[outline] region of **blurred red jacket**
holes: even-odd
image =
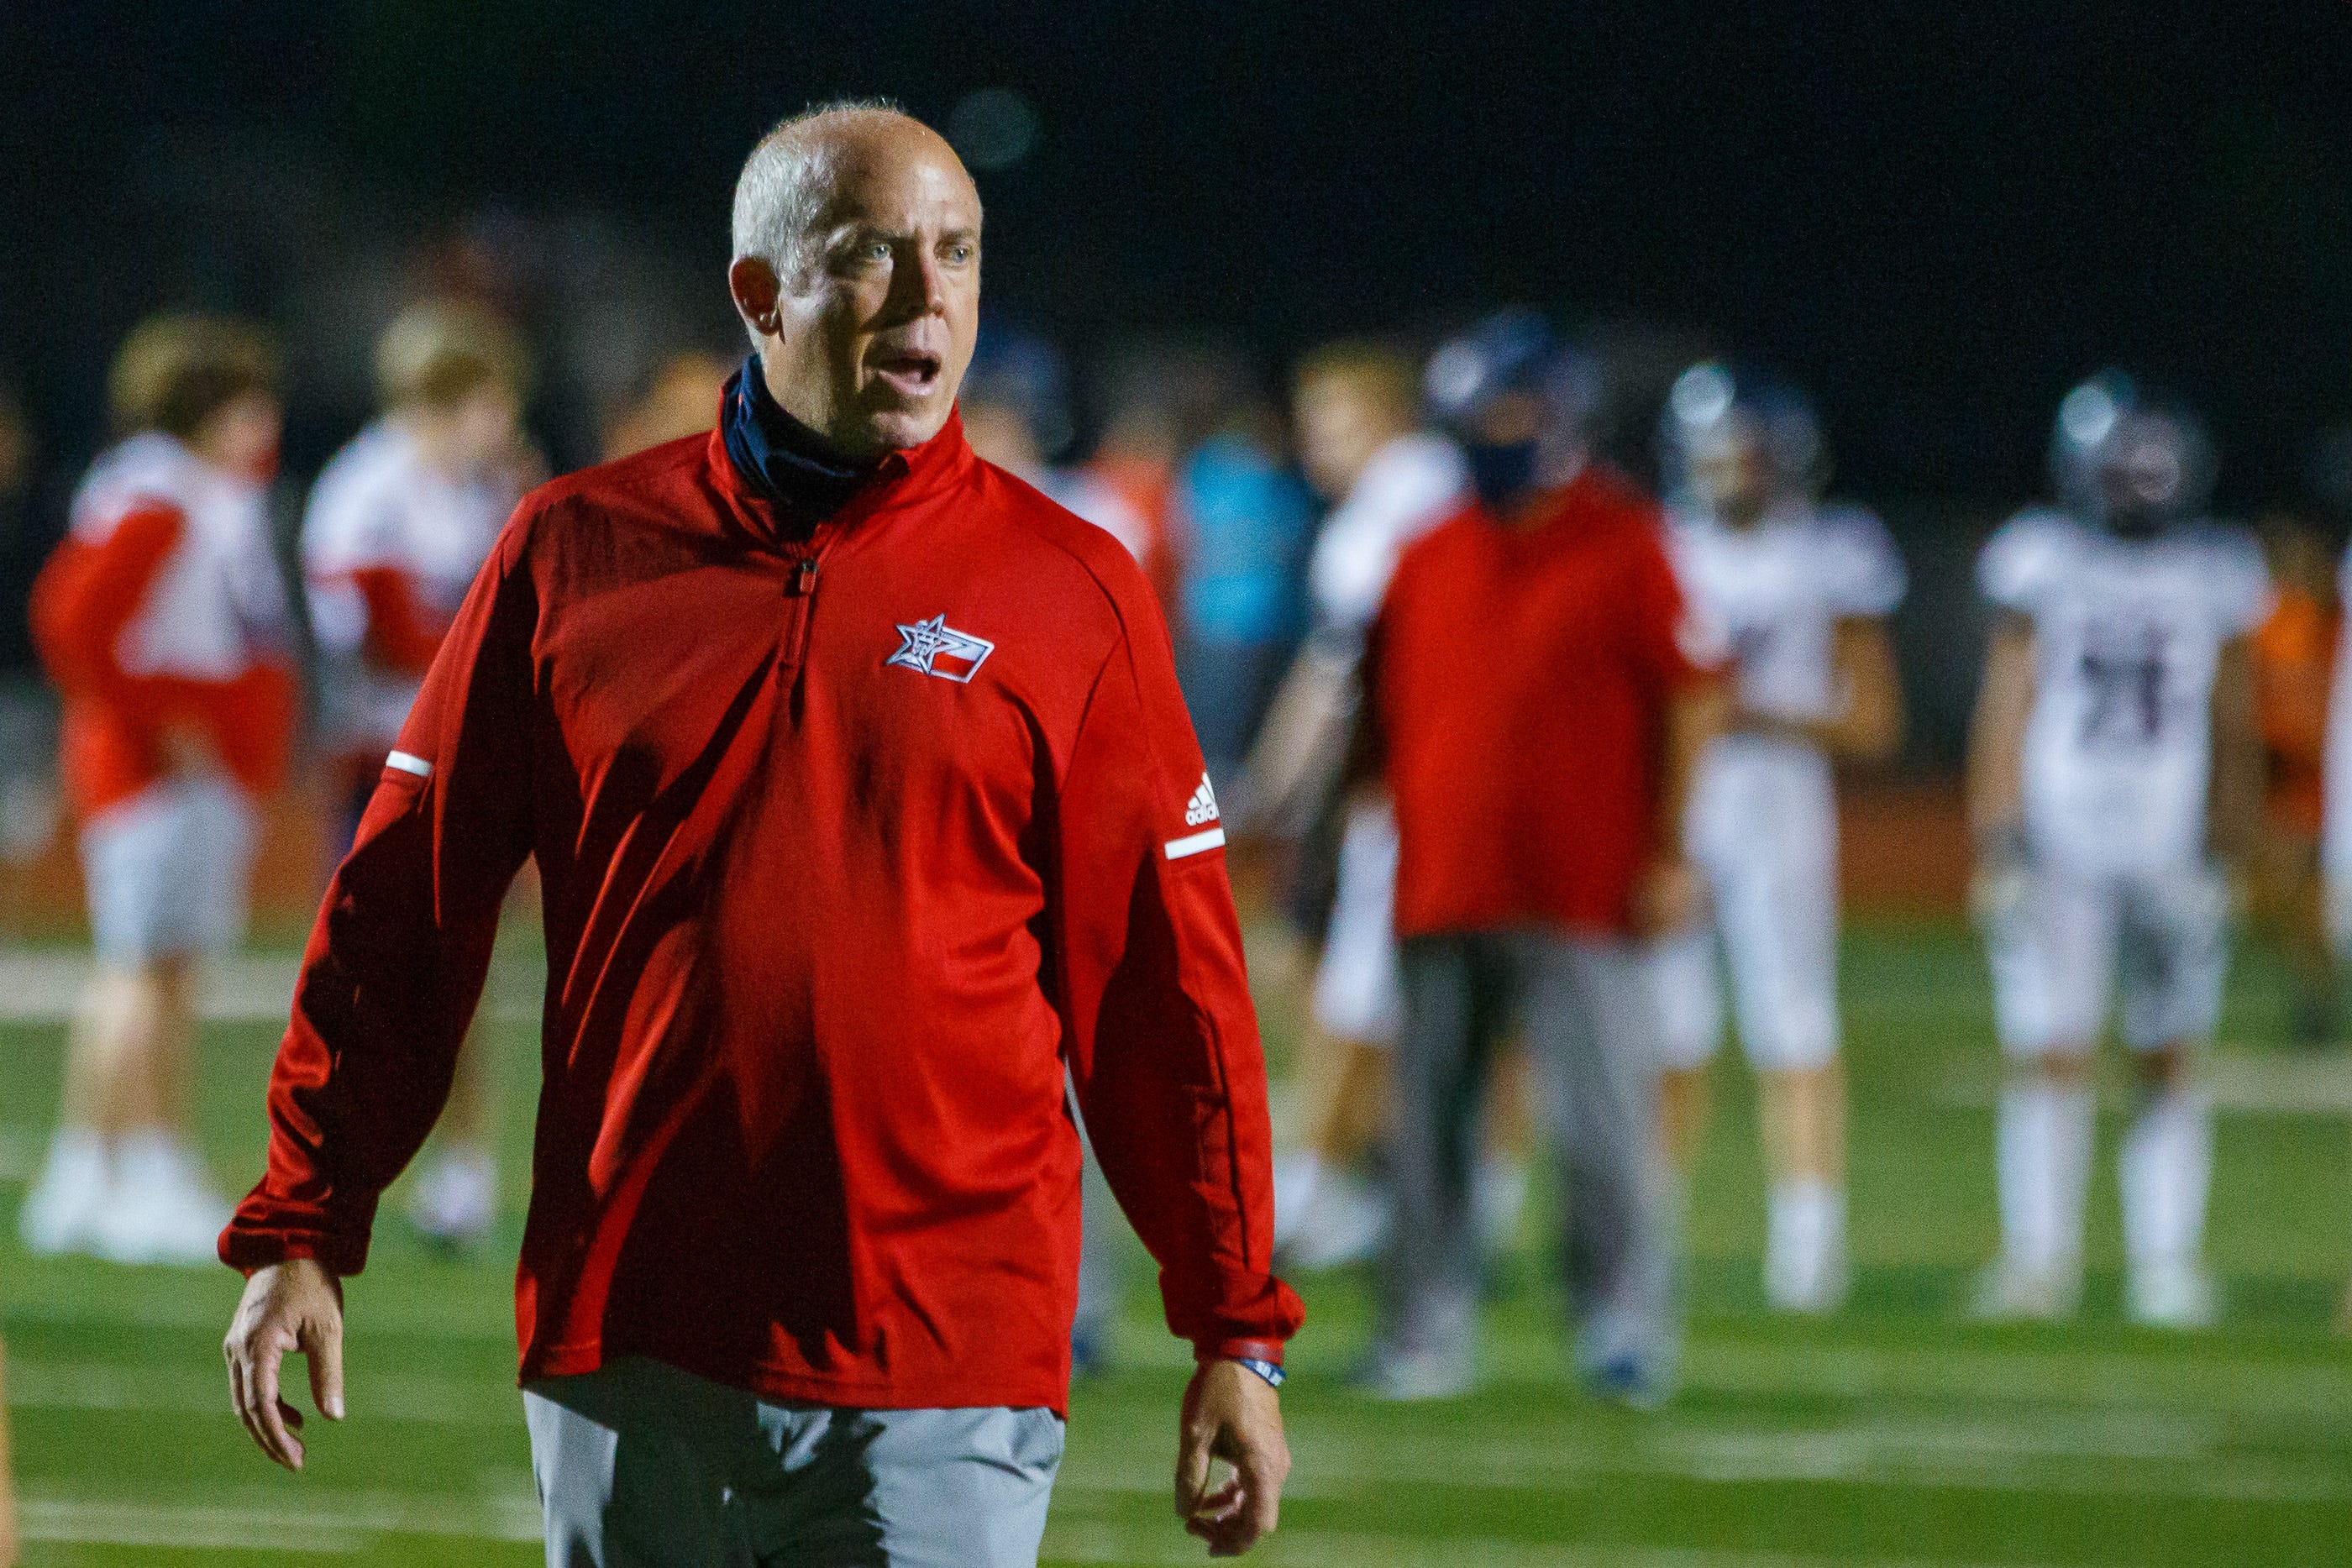
[[[1692,622],[1666,552],[1658,507],[1630,482],[1601,465],[1588,465],[1570,483],[1530,503],[1532,516],[1506,527],[1475,502],[1416,541],[1402,554],[1367,649],[1370,737],[1393,796],[1401,841],[1395,919],[1401,936],[1539,925],[1611,939],[1631,934],[1635,882],[1662,842],[1663,747],[1667,706],[1679,691],[1714,675],[1720,636]]]
[[[517,1301],[523,1377],[577,1373],[640,1354],[772,1397],[851,1406],[1065,1406],[1079,1236],[1080,1145],[1065,1101],[1065,1063],[1111,1186],[1160,1263],[1169,1325],[1203,1354],[1274,1355],[1302,1318],[1297,1298],[1271,1275],[1270,1140],[1263,1065],[1213,806],[1148,586],[1118,542],[973,456],[954,422],[930,443],[896,455],[813,535],[794,538],[711,435],[671,443],[544,487],[525,500],[474,586],[430,673],[314,929],[272,1083],[269,1169],[222,1238],[222,1257],[243,1270],[307,1255],[344,1274],[362,1267],[376,1199],[432,1127],[484,977],[501,895],[525,855],[539,861],[548,952],[541,1100]]]
[[[100,457],[75,498],[70,532],[45,563],[32,589],[28,622],[45,669],[63,697],[59,758],[68,801],[85,821],[141,792],[165,776],[165,734],[178,728],[204,737],[231,778],[250,793],[266,794],[281,786],[290,755],[298,701],[280,582],[270,550],[262,491],[214,467],[169,437],[150,432],[131,437]]]

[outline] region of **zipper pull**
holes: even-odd
[[[814,556],[799,559],[792,582],[790,592],[799,596],[805,596],[813,593],[818,569],[817,562]]]

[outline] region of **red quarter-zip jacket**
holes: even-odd
[[[501,895],[526,854],[539,862],[549,960],[532,1196],[517,1282],[521,1376],[574,1374],[637,1353],[770,1396],[847,1406],[1066,1406],[1079,1235],[1080,1145],[1065,1102],[1065,1063],[1111,1186],[1159,1263],[1169,1325],[1205,1354],[1276,1354],[1303,1312],[1271,1272],[1270,1139],[1263,1064],[1213,806],[1151,591],[1119,542],[974,456],[954,421],[928,444],[893,456],[811,538],[789,539],[714,433],[557,481],[526,498],[475,584],[433,666],[314,928],[269,1091],[269,1168],[222,1238],[223,1260],[244,1270],[306,1255],[345,1275],[361,1269],[377,1197],[427,1135],[484,977]]]

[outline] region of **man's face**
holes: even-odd
[[[2097,471],[2110,524],[2126,532],[2155,528],[2178,509],[2187,481],[2177,432],[2168,422],[2151,416],[2127,416],[2107,441]]]
[[[188,444],[205,460],[253,484],[266,484],[276,475],[282,419],[279,404],[272,395],[257,391],[243,393],[223,404],[207,418]]]
[[[1744,434],[1728,434],[1723,439],[1699,444],[1690,455],[1689,473],[1693,486],[1716,516],[1737,526],[1744,526],[1761,517],[1770,497],[1770,472],[1760,441]]]
[[[780,280],[777,333],[763,345],[769,385],[783,407],[856,459],[919,445],[944,426],[972,353],[978,323],[981,211],[972,183],[943,142],[901,131],[859,139],[839,150],[839,178],[811,230],[798,276]]]
[[[453,456],[457,469],[469,477],[489,473],[513,464],[519,445],[519,413],[515,393],[502,385],[488,382],[468,392],[450,410]]]
[[[1404,421],[1380,398],[1372,395],[1352,376],[1326,374],[1301,381],[1293,403],[1299,455],[1307,478],[1323,497],[1335,502],[1344,498],[1368,462],[1398,431]]]

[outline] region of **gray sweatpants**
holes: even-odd
[[[1525,1019],[1539,1091],[1562,1170],[1562,1255],[1579,1333],[1578,1360],[1590,1370],[1631,1356],[1661,1372],[1675,1341],[1669,1206],[1656,1134],[1654,1000],[1643,946],[1547,931],[1511,931],[1410,937],[1399,948],[1405,1018],[1395,1060],[1391,1151],[1395,1207],[1383,1304],[1381,1343],[1394,1351],[1468,1354],[1474,1341],[1479,1261],[1472,1185],[1489,1058],[1513,1018]]]
[[[772,1402],[646,1358],[621,1358],[591,1374],[537,1380],[524,1386],[524,1402],[551,1568],[1034,1568],[1064,1441],[1063,1423],[1048,1409],[996,1407],[864,1410]]]

